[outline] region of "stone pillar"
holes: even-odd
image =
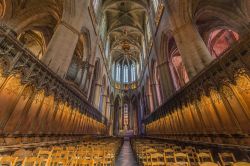
[[[118,135],[119,129],[119,113],[120,109],[119,111],[119,106],[116,105],[114,108],[115,108],[114,111],[113,116],[114,114],[114,118],[112,119],[114,119],[113,123],[114,127],[113,130],[114,128],[114,135]]]
[[[71,62],[78,40],[78,36],[79,36],[77,31],[62,21],[61,23],[59,23],[55,32],[48,46],[47,51],[41,60],[51,69],[61,77],[64,78],[67,72]]]
[[[98,108],[99,105],[101,92],[102,84],[98,83],[97,81],[95,85],[96,86],[95,89],[95,95],[94,93],[95,96],[93,104],[94,104],[95,108],[97,108],[98,110],[99,106]]]
[[[186,68],[188,74],[190,78],[192,78],[213,60],[213,58],[210,54],[206,46],[197,29],[194,24],[191,21],[189,22],[179,26],[175,26],[173,30],[173,35],[179,51],[183,60],[183,62]]]
[[[171,77],[170,70],[168,64],[168,62],[166,61],[158,65],[159,69],[160,76],[163,90],[164,96],[164,100],[165,100],[170,97],[173,93],[175,88],[174,89],[173,81]]]
[[[87,77],[86,84],[85,84],[83,89],[85,93],[89,93],[87,92],[91,90],[89,87],[91,76],[92,75],[87,75]]]
[[[106,104],[107,100],[107,96],[108,95],[104,94],[102,96],[102,113],[105,117],[106,115],[106,106],[107,102]]]
[[[80,68],[77,73],[76,77],[74,81],[76,83],[79,85],[81,84],[82,77],[83,73],[82,75],[83,70],[84,69]]]
[[[130,100],[128,109],[129,113],[128,111],[129,115],[129,129],[132,130],[134,129],[134,110],[132,104],[132,103]]]
[[[115,122],[114,119],[115,121],[114,115],[115,117],[114,106],[113,104],[110,104],[110,132],[109,132],[111,137],[112,136],[114,135],[114,128]]]
[[[106,116],[109,121],[111,117],[110,107],[110,103],[109,98],[106,103],[105,116]]]
[[[87,79],[87,75],[88,69],[87,68],[83,68],[83,72],[80,85],[80,89],[84,90],[85,84],[86,86]]]
[[[123,129],[123,108],[124,110],[123,105],[122,103],[121,106],[119,108],[119,131]]]
[[[154,102],[152,96],[152,95],[150,92],[148,95],[147,93],[147,98],[148,104],[147,102],[148,106],[149,112],[146,113],[149,114],[153,111],[154,111]]]
[[[151,89],[152,93],[151,91],[152,94],[154,106],[154,110],[155,109],[159,106],[159,103],[157,94],[156,81],[155,80],[151,81],[153,82],[151,85]]]

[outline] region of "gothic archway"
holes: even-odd
[[[210,33],[209,38],[207,42],[207,46],[210,52],[213,57],[217,58],[223,54],[224,52],[230,48],[232,44],[233,44],[240,39],[238,38],[240,38],[238,33],[230,29],[221,28],[215,29],[211,32]]]
[[[168,46],[168,58],[169,66],[173,81],[176,90],[177,90],[184,86],[189,80],[189,78],[184,64],[181,56],[179,52],[175,42],[173,38],[172,37],[169,41]]]

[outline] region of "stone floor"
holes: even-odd
[[[119,154],[115,165],[118,166],[138,166],[138,163],[137,165],[136,160],[133,154],[129,139],[127,136],[125,139],[124,137],[124,143],[121,149],[120,154]]]

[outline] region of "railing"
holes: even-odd
[[[246,126],[249,121],[242,122],[244,118],[243,114],[245,114],[245,118],[249,118],[249,112],[250,106],[248,94],[242,94],[250,91],[249,87],[250,79],[249,81],[250,70],[250,37],[248,35],[235,44],[220,57],[214,61],[203,70],[186,85],[177,92],[162,105],[144,119],[148,136],[149,135],[156,135],[183,136],[185,135],[190,138],[196,134],[199,136],[203,135],[215,134],[231,136],[235,135],[247,137],[248,133],[250,133]],[[230,132],[226,129],[230,127]],[[230,120],[226,122],[226,118]]]
[[[51,70],[44,64],[33,55],[30,51],[26,49],[24,45],[17,40],[15,34],[9,28],[2,25],[0,28],[0,55],[2,66],[4,66],[4,73],[6,76],[17,72],[21,73],[22,77],[22,83],[30,83],[38,89],[42,89],[47,92],[44,93],[49,94],[53,93],[56,94],[55,98],[59,99],[67,103],[74,108],[79,108],[80,112],[85,115],[107,126],[107,119],[95,108],[86,100],[83,94],[70,86],[61,78]]]

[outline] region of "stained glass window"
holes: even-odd
[[[155,13],[157,12],[159,3],[159,0],[152,0],[152,2]]]
[[[128,66],[126,64],[124,67],[124,82],[127,83],[128,83]]]
[[[136,71],[135,66],[136,65],[132,64],[131,69],[131,77],[132,81],[131,79],[132,82],[136,80]]]
[[[119,63],[116,67],[116,81],[119,82],[120,82],[120,76],[121,68]]]

